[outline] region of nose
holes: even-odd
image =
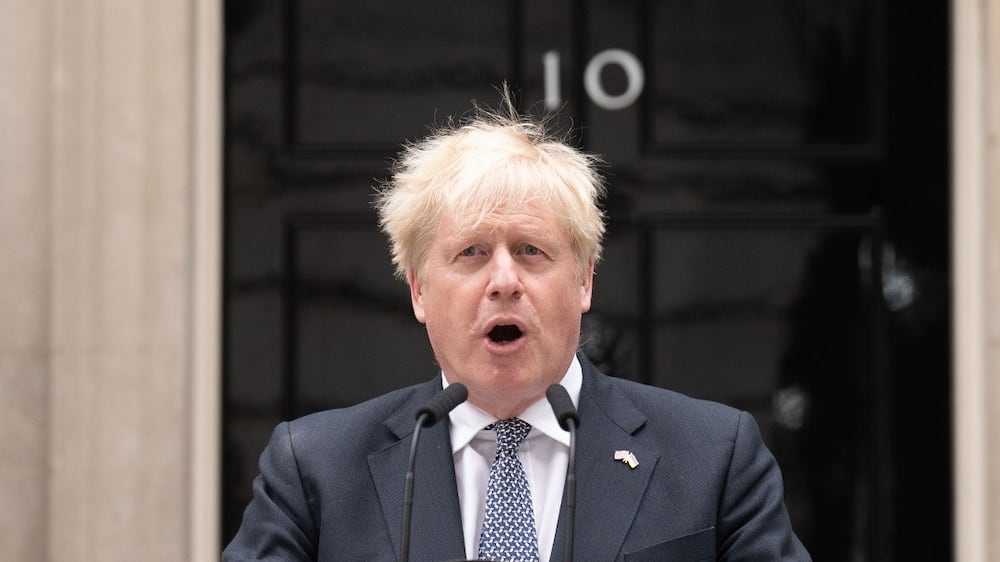
[[[487,294],[490,299],[519,298],[523,292],[523,288],[517,263],[513,256],[508,251],[500,251],[493,254],[490,266],[490,276],[487,288]]]

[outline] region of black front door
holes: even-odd
[[[248,499],[257,457],[275,423],[319,409],[343,406],[431,377],[437,372],[422,328],[413,318],[406,287],[395,278],[371,208],[372,190],[402,143],[478,103],[495,106],[502,81],[514,87],[521,110],[540,115],[558,109],[556,122],[587,150],[604,156],[609,186],[606,260],[598,267],[593,311],[585,316],[582,349],[603,371],[734,405],[754,413],[785,473],[788,503],[796,528],[816,560],[947,560],[950,556],[947,81],[947,5],[941,2],[747,1],[368,2],[240,0],[226,3],[225,347],[224,354],[224,541],[232,536]]]

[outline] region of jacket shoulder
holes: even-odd
[[[381,444],[396,441],[401,436],[388,421],[396,418],[414,420],[413,414],[406,416],[435,391],[435,383],[440,387],[439,378],[431,381],[396,390],[348,407],[325,410],[303,416],[287,423],[288,436],[298,451],[318,451],[335,448],[341,455],[354,448],[370,452]]]
[[[689,434],[698,438],[713,435],[723,438],[730,438],[737,431],[745,412],[726,404],[692,397],[675,391],[603,374],[593,368],[585,370],[584,389],[602,409],[606,409],[613,419],[624,420],[635,428],[643,427],[644,431],[656,431],[665,430],[674,433]],[[624,427],[627,431],[633,428]]]

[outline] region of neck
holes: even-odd
[[[470,395],[469,401],[475,406],[501,420],[513,418],[520,416],[529,406],[541,398],[544,394],[537,394],[527,399],[518,401],[508,400],[499,400],[474,396]]]

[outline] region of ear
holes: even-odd
[[[411,268],[407,272],[407,282],[410,290],[411,300],[415,318],[421,323],[425,323],[426,316],[423,302],[422,285],[419,277]]]
[[[580,288],[581,302],[581,314],[589,311],[591,307],[593,280],[595,265],[594,261],[592,259],[588,265],[583,277]]]

